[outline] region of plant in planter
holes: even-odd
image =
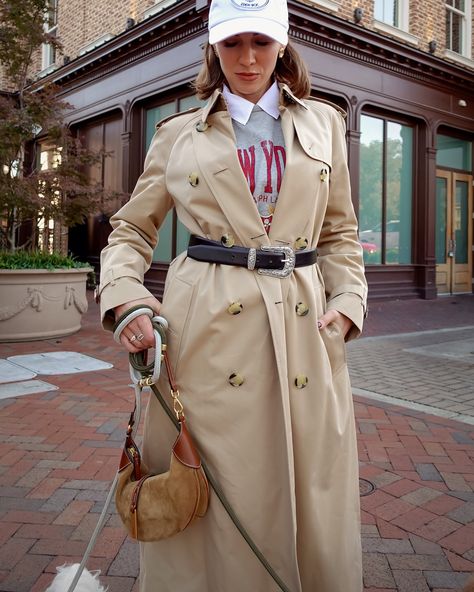
[[[89,213],[101,211],[117,195],[106,192],[100,184],[92,182],[90,172],[106,155],[85,149],[71,133],[65,121],[68,106],[60,97],[57,89],[53,85],[30,81],[33,64],[42,44],[51,44],[59,49],[59,42],[45,33],[44,23],[50,17],[51,2],[47,0],[23,0],[19,2],[0,0],[0,68],[8,81],[7,88],[0,91],[0,249],[13,255],[2,254],[0,268],[1,280],[15,278],[28,271],[29,277],[20,281],[20,293],[15,293],[11,302],[5,300],[11,289],[1,284],[0,323],[0,341],[19,339],[36,339],[72,333],[80,328],[80,316],[67,327],[61,321],[57,330],[52,323],[57,321],[58,303],[63,301],[63,308],[72,313],[73,309],[80,313],[86,311],[85,284],[89,267],[78,267],[76,262],[57,258],[57,253],[67,254],[67,229],[71,226],[83,222]],[[32,336],[19,327],[21,317],[26,316],[30,325],[44,315],[50,303],[54,312],[43,335],[38,331]],[[55,286],[55,294],[45,285],[51,281]],[[32,269],[40,286],[33,286]],[[79,276],[84,288],[79,290],[77,283]],[[38,252],[44,252],[43,260]]]

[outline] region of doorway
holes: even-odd
[[[472,190],[473,176],[469,175],[442,170],[438,170],[436,181],[436,281],[439,294],[450,294],[471,292],[473,271],[472,262],[473,236],[473,203]]]

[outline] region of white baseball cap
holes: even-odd
[[[209,43],[214,44],[234,35],[249,32],[259,33],[270,37],[285,46],[288,42],[288,9],[286,0],[212,0],[210,9],[208,26],[209,30]]]

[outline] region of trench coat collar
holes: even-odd
[[[210,114],[218,110],[225,110],[227,109],[224,97],[221,89],[216,89],[213,93],[203,109],[201,119],[203,123],[206,122]],[[298,104],[306,110],[309,109],[303,101],[295,96],[287,85],[279,83],[280,97],[280,105],[285,106],[291,104]]]

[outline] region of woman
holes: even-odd
[[[132,198],[111,220],[114,229],[102,256],[101,303],[106,328],[134,304],[149,304],[169,321],[169,352],[192,433],[200,450],[236,512],[263,554],[292,592],[358,592],[362,589],[355,423],[343,341],[359,335],[365,311],[366,287],[356,222],[350,196],[343,117],[333,106],[305,98],[309,93],[309,78],[295,50],[288,45],[288,14],[285,0],[212,0],[209,19],[209,41],[202,70],[195,84],[200,97],[209,99],[206,107],[170,118],[159,125]],[[162,542],[141,544],[141,592],[271,592],[279,589],[253,554],[214,495],[206,516],[178,535]],[[193,236],[189,250],[176,258],[170,265],[162,304],[143,287],[143,276],[151,262],[159,228],[171,206]],[[143,453],[148,466],[157,471],[166,471],[176,430],[153,398],[147,412]],[[133,353],[154,344],[149,318],[140,315],[123,330],[121,341],[126,350]],[[166,393],[166,381],[161,379],[159,386]]]

